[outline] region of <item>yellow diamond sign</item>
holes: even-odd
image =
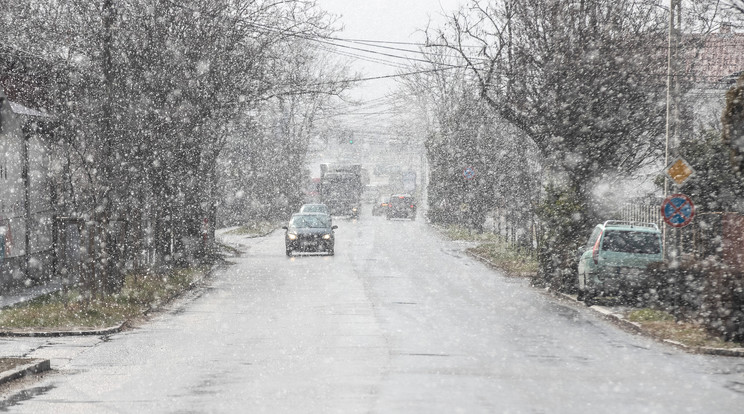
[[[669,178],[673,180],[677,185],[682,185],[690,176],[694,174],[694,170],[692,168],[683,158],[679,157],[668,166],[665,171]]]

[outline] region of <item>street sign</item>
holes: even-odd
[[[470,167],[466,167],[463,171],[463,176],[466,180],[470,180],[474,179],[476,174],[474,168],[469,166]]]
[[[683,194],[674,194],[667,197],[663,202],[661,206],[661,215],[665,222],[670,226],[679,228],[690,224],[695,214],[695,209],[694,205],[689,197]]]
[[[690,176],[694,174],[694,171],[690,165],[682,158],[678,156],[665,170],[666,175],[679,186],[683,184]]]

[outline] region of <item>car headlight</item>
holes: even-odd
[[[325,234],[321,237],[325,240],[329,240],[331,238],[331,234]]]
[[[287,234],[287,238],[290,240],[295,240],[297,239],[297,235],[295,234]]]
[[[353,208],[352,211],[355,212],[357,211],[357,208]]]

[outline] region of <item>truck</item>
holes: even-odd
[[[412,195],[416,195],[417,185],[417,175],[415,170],[409,169],[401,169],[400,171],[390,174],[389,179],[389,185],[391,193],[403,193]]]
[[[361,207],[361,196],[363,191],[362,176],[362,169],[360,164],[335,164],[325,163],[320,165],[321,174],[320,179],[320,201],[328,206],[332,215],[336,215],[358,217]]]

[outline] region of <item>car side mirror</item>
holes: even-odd
[[[288,230],[288,228],[289,227],[285,226],[280,227],[285,230]]]
[[[334,225],[330,228],[333,230],[337,229],[339,227],[336,225]]]

